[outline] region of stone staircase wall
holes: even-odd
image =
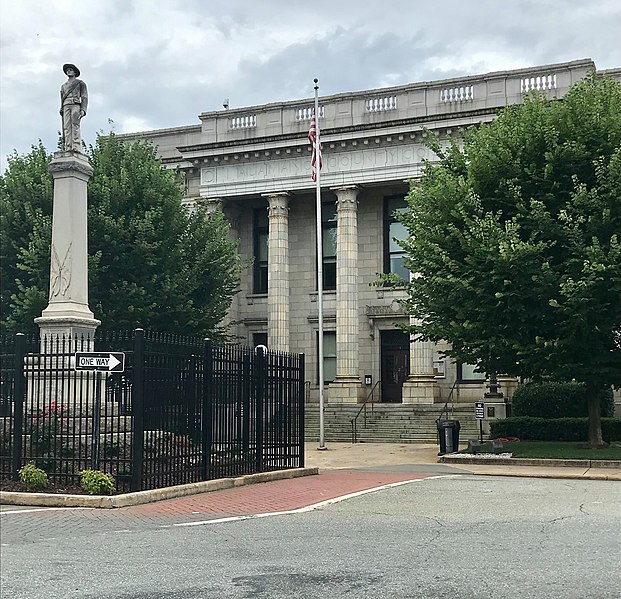
[[[438,443],[438,437],[436,420],[440,414],[442,406],[419,406],[396,404],[375,404],[372,409],[369,404],[366,411],[366,423],[363,412],[358,416],[356,430],[357,442],[376,443]],[[352,428],[351,421],[360,410],[361,405],[333,404],[325,404],[324,409],[324,441],[352,443]],[[460,421],[460,442],[479,438],[479,424],[475,417],[473,406],[467,405],[454,408],[447,418]],[[317,403],[305,405],[305,441],[315,442],[319,440],[319,407]]]

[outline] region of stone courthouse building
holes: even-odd
[[[524,93],[537,89],[549,97],[560,98],[596,65],[588,59],[559,64],[320,97],[319,118],[324,165],[321,172],[323,260],[324,370],[327,403],[363,402],[373,388],[375,401],[429,405],[453,401],[470,402],[481,399],[484,389],[484,376],[473,372],[473,365],[455,363],[441,357],[442,346],[412,341],[396,325],[410,322],[399,303],[404,291],[372,285],[379,273],[392,272],[407,277],[401,248],[395,241],[406,234],[393,215],[404,207],[410,181],[420,177],[424,160],[434,158],[424,143],[427,129],[447,138],[457,136],[461,128],[492,120],[500,108],[523,101]],[[307,136],[315,100],[309,99],[201,113],[197,124],[119,137],[148,139],[155,144],[166,168],[178,169],[185,177],[185,202],[190,206],[200,203],[225,212],[240,243],[241,256],[247,266],[242,274],[240,289],[229,312],[233,332],[243,344],[266,344],[270,349],[306,353],[308,401],[318,400],[318,320],[315,205],[316,193],[310,170],[311,147]],[[607,72],[621,81],[621,69]]]

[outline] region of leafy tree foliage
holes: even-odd
[[[3,332],[34,329],[34,318],[40,316],[47,303],[49,283],[53,182],[48,170],[50,158],[40,141],[27,155],[21,156],[14,154],[8,157],[8,169],[0,178],[0,328]]]
[[[143,327],[160,331],[216,337],[223,334],[219,327],[238,285],[240,265],[236,241],[229,238],[230,229],[222,213],[208,214],[201,207],[191,215],[181,206],[181,193],[173,172],[162,169],[153,147],[145,142],[126,144],[112,135],[98,138],[96,146],[88,151],[94,173],[88,187],[89,255],[89,286],[90,308],[102,322],[101,328],[112,329]],[[40,144],[26,156],[13,156],[9,161],[9,168],[0,180],[2,196],[2,326],[5,332],[34,329],[33,319],[47,306],[49,279],[53,183],[47,169],[50,158]]]
[[[592,74],[570,90],[562,101],[544,99],[539,95],[528,96],[523,104],[504,109],[493,122],[465,131],[462,146],[434,139],[430,144],[439,157],[439,162],[427,164],[421,181],[412,185],[408,198],[409,210],[400,218],[411,234],[403,244],[414,279],[406,285],[408,291],[407,310],[419,320],[412,330],[426,339],[451,342],[450,356],[479,365],[481,370],[539,379],[575,380],[585,384],[589,394],[590,443],[602,445],[598,400],[606,386],[621,386],[621,84]]]

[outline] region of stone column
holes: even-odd
[[[439,395],[439,389],[436,382],[433,369],[433,343],[428,341],[412,341],[410,345],[410,374],[403,384],[402,393],[402,399],[403,403],[414,404],[426,404],[431,405]],[[410,323],[414,325],[414,319],[410,316]]]
[[[268,213],[269,223],[268,258],[268,346],[271,350],[289,352],[289,300],[289,259],[288,236],[288,210],[289,194],[285,193],[266,194],[269,204]]]
[[[101,322],[95,318],[88,305],[88,255],[87,232],[87,185],[93,171],[85,155],[78,152],[56,152],[49,166],[54,182],[50,285],[48,306],[43,310],[41,317],[35,319],[42,336],[61,335],[68,337],[84,336],[90,339]]]
[[[358,245],[357,222],[357,202],[358,188],[353,185],[333,189],[337,197],[337,275],[336,298],[336,332],[337,356],[336,379],[330,384],[329,395],[331,402],[357,402],[361,399],[362,389],[359,370],[359,338],[358,289]]]

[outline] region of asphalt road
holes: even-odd
[[[4,511],[1,516],[1,587],[3,599],[65,598],[160,599],[237,598],[457,598],[618,599],[621,595],[621,487],[618,482],[470,476],[459,475],[424,479],[358,496],[309,511],[242,519],[184,517],[167,512],[99,510]]]

